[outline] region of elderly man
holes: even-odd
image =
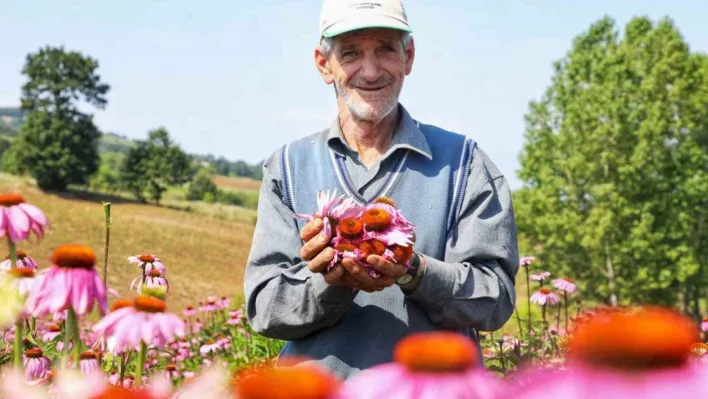
[[[345,380],[365,368],[391,361],[395,343],[411,333],[440,330],[455,330],[478,342],[476,330],[497,330],[512,316],[515,300],[515,278],[518,268],[517,238],[510,191],[504,176],[470,137],[415,120],[397,100],[405,77],[411,73],[416,50],[401,0],[352,1],[324,0],[321,17],[321,39],[313,58],[324,82],[334,86],[339,114],[328,129],[291,141],[271,154],[264,164],[257,223],[245,275],[247,317],[255,331],[262,335],[287,341],[281,354],[318,363]],[[313,214],[317,209],[317,191],[333,189],[354,199],[359,204],[367,204],[382,195],[393,199],[406,218],[416,225],[412,270],[372,254],[367,261],[382,274],[375,279],[354,261],[346,258],[327,271],[333,255],[319,218],[307,223],[295,214]]]

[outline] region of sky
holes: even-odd
[[[20,89],[26,79],[20,72],[27,54],[47,45],[60,46],[89,55],[99,60],[98,74],[111,86],[106,110],[92,110],[99,129],[135,138],[145,138],[149,130],[163,125],[177,143],[190,153],[215,155],[258,163],[285,142],[326,128],[337,115],[333,90],[322,81],[314,65],[313,52],[317,42],[321,0],[223,0],[139,0],[103,1],[0,0],[0,106],[19,106]],[[529,101],[538,99],[551,81],[552,62],[565,56],[574,38],[607,14],[621,27],[635,15],[646,15],[655,20],[667,16],[673,19],[693,51],[708,52],[708,1],[671,0],[516,1],[508,0],[403,0],[416,43],[416,57],[412,72],[406,80],[399,100],[417,120],[471,136],[508,178],[512,189],[520,188],[518,156],[523,144],[524,118]]]

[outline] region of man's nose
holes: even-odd
[[[381,72],[378,57],[374,54],[369,54],[364,57],[362,62],[362,66],[360,72],[360,76],[370,83],[376,82],[380,78]]]

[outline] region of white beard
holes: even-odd
[[[337,92],[348,109],[351,114],[358,119],[370,121],[376,121],[384,119],[387,116],[394,110],[398,104],[398,96],[400,92],[400,89],[391,93],[382,106],[376,108],[359,98],[355,98],[347,88],[340,86],[336,80],[334,83]]]

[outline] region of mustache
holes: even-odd
[[[366,89],[371,88],[376,88],[388,85],[393,82],[393,78],[389,75],[382,75],[372,82],[362,77],[357,77],[351,80],[348,84],[348,86],[353,86]]]

